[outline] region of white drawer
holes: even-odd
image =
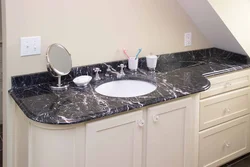
[[[209,78],[211,85],[210,89],[204,92],[202,92],[200,98],[202,99],[219,94],[230,91],[245,87],[249,86],[250,84],[250,70],[243,70],[245,71],[233,72],[235,73],[226,74],[214,77]]]
[[[228,162],[248,152],[249,150],[249,115],[242,117],[234,120],[209,129],[202,132],[200,132],[199,157],[199,167],[216,167]]]
[[[250,113],[250,88],[245,88],[238,90],[227,93],[226,93],[209,98],[200,101],[200,130],[203,130],[208,128],[225,122],[239,117],[247,114]]]

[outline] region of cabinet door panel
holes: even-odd
[[[193,128],[194,123],[194,119],[192,111],[192,98],[187,99],[178,101],[166,104],[153,107],[148,109],[147,142],[147,150],[146,167],[164,167],[168,166],[179,167],[193,167],[192,156],[190,149],[194,149],[192,141],[194,127]]]
[[[199,167],[214,167],[219,166],[249,152],[249,115],[241,117],[209,129],[200,132],[200,137],[199,158]]]
[[[242,89],[223,94],[202,100],[201,99],[200,106],[200,130],[203,130],[211,127],[234,119],[244,115],[249,114],[250,110],[250,103],[249,105],[250,97],[250,90],[249,88],[246,88]]]
[[[102,166],[113,167],[141,167],[142,159],[142,128],[144,127],[138,125],[138,121],[142,120],[142,111],[136,111],[136,112],[115,117],[86,124],[86,137],[87,135],[86,144],[86,167],[98,167]]]
[[[201,92],[201,99],[203,99],[209,97],[227,92],[245,87],[248,87],[250,84],[250,71],[248,70],[243,70],[245,71],[240,71],[232,73],[222,75],[214,77],[209,78],[211,85],[210,89],[204,92]]]

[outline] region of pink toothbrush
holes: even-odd
[[[129,60],[129,55],[127,53],[126,49],[124,47],[123,52],[127,57]]]

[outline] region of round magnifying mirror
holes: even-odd
[[[47,68],[50,73],[55,77],[58,77],[58,83],[56,86],[52,86],[50,87],[54,90],[58,90],[67,89],[68,87],[68,85],[62,85],[61,80],[61,76],[63,76],[67,75],[71,71],[72,65],[71,55],[70,54],[66,48],[60,44],[53,44],[48,47],[46,55],[47,64]]]

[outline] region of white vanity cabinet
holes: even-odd
[[[177,167],[194,167],[195,143],[195,114],[196,116],[195,108],[195,104],[192,98],[186,98],[188,99],[179,100],[168,104],[164,104],[153,107],[150,107],[147,111],[147,131],[146,154],[146,167],[164,167],[168,166]]]
[[[250,117],[250,70],[239,71],[209,78],[211,85],[210,89],[201,93],[200,107],[199,146],[199,167],[218,167],[249,152],[250,150],[250,123],[249,125]]]
[[[143,134],[143,129],[145,122],[143,119],[143,112],[141,111],[134,112],[101,120],[86,124],[86,167],[98,167],[102,166],[107,167],[142,167],[142,156]]]
[[[15,128],[16,130],[14,163],[16,167],[54,167],[58,166],[63,167],[98,167],[102,166],[109,167],[163,167],[167,166],[176,167],[193,167],[197,166],[198,159],[194,159],[198,156],[198,127],[199,123],[198,118],[198,95],[187,97],[160,104],[140,110],[117,115],[81,124],[63,126],[42,124],[29,120],[18,107],[16,111],[17,115]]]
[[[173,167],[216,167],[228,162],[250,151],[250,69],[217,76],[209,78],[212,87],[208,90],[199,94],[146,107],[137,111],[133,111],[84,123],[72,125],[47,125],[32,121],[25,116],[18,106],[16,107],[14,133],[14,158],[13,167],[98,167],[102,166],[107,167],[164,167],[168,166]]]
[[[197,113],[195,109],[195,102],[193,98],[189,97],[184,99],[171,102],[151,107],[144,109],[145,121],[143,118],[143,112],[139,111],[105,119],[99,121],[95,121],[86,124],[86,167],[97,167],[101,166],[116,167],[144,167],[163,167],[167,166],[180,167],[194,167],[195,161],[194,157],[195,153],[195,117]]]

